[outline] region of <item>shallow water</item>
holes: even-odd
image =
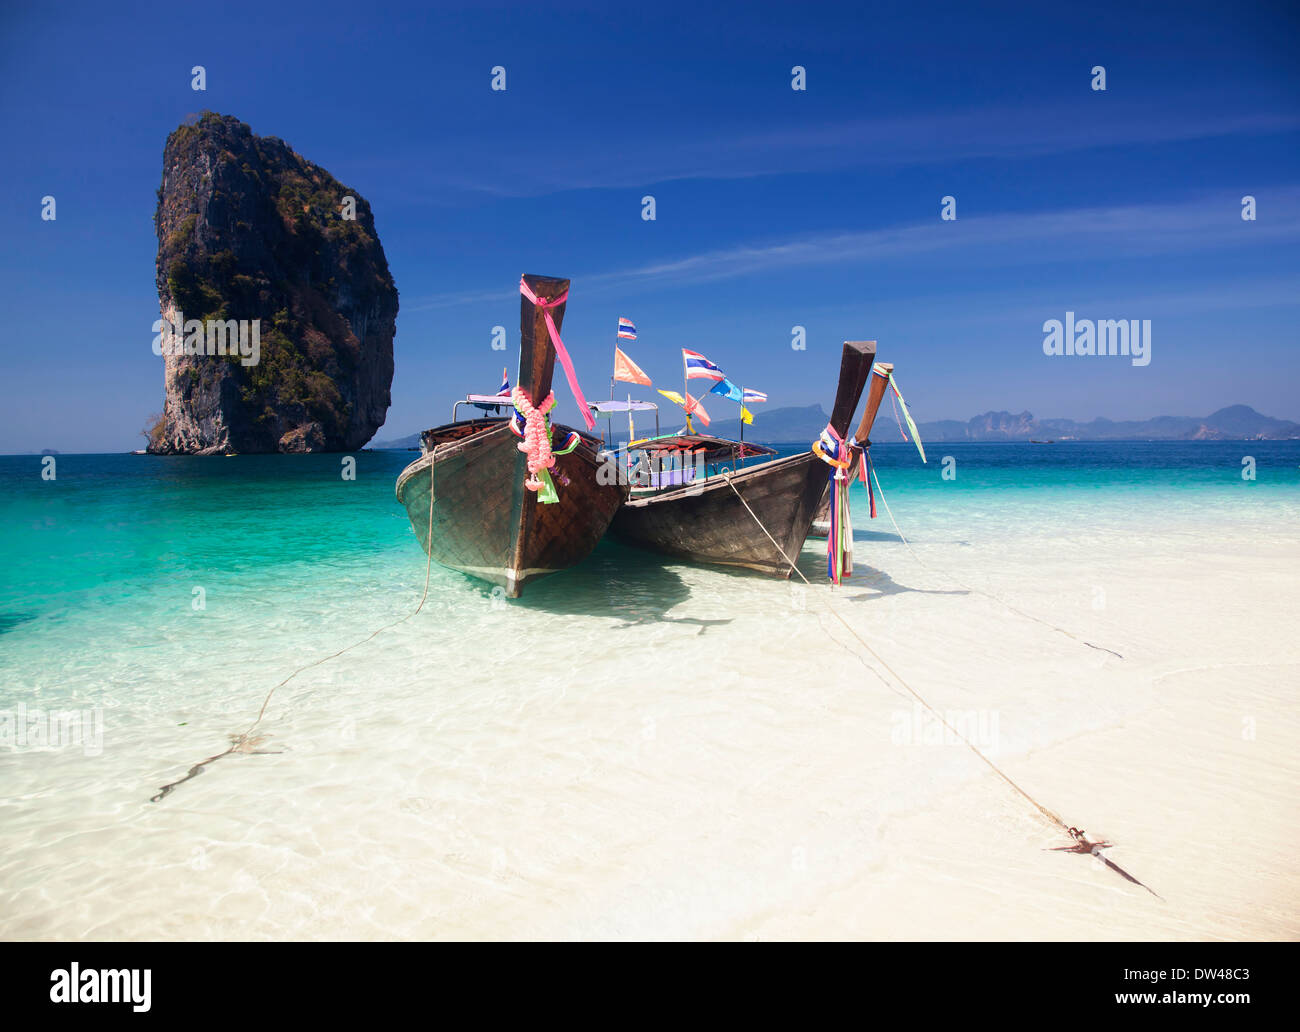
[[[434,565],[422,613],[280,687],[267,709],[260,754],[226,756],[157,804],[149,797],[250,725],[272,684],[414,610],[425,582],[425,559],[393,494],[394,479],[414,453],[358,453],[355,482],[341,478],[341,456],[142,457],[58,456],[56,480],[42,480],[39,456],[0,457],[4,525],[0,617],[9,744],[0,746],[0,935],[7,937],[643,937],[716,935],[755,914],[789,907],[882,858],[881,828],[975,776],[961,750],[889,750],[913,703],[878,678],[845,627],[827,616],[823,545],[810,541],[799,564],[813,587],[670,561],[607,541],[580,567],[532,585],[517,602]],[[1104,658],[970,590],[989,591],[1066,628],[1083,628],[1141,664],[1169,658],[1124,605],[1137,594],[1127,570],[1155,571],[1173,593],[1203,557],[1249,556],[1258,545],[1300,556],[1300,441],[1179,444],[933,445],[924,468],[909,444],[876,445],[876,463],[892,512],[926,567],[917,567],[883,511],[871,522],[860,487],[853,493],[858,571],[832,603],[855,631],[955,706],[997,716],[994,751],[1011,757],[1119,722],[1141,705],[1135,673],[1120,671],[1097,683]],[[88,742],[15,741],[19,707],[27,718],[68,711]],[[1242,456],[1255,456],[1257,480],[1242,480]],[[1269,606],[1270,583],[1260,579],[1254,604]]]

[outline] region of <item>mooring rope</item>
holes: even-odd
[[[433,525],[432,520],[434,503],[435,467],[434,452],[430,450],[430,499],[426,548],[427,555],[426,578],[421,599],[414,610],[398,619],[375,630],[366,637],[331,654],[313,661],[296,669],[269,690],[256,718],[246,731],[241,734],[232,736],[232,745],[226,750],[201,761],[190,768],[185,776],[164,786],[149,800],[156,803],[165,797],[181,784],[199,775],[209,764],[234,753],[257,753],[255,747],[261,739],[252,737],[252,732],[258,727],[275,692],[301,673],[324,663],[369,642],[379,634],[409,620],[420,612],[427,598],[430,583],[432,559],[431,549]]]
[[[760,528],[789,565],[792,570],[797,573],[804,580],[805,584],[809,583],[795,563],[775,540],[759,518],[753,511],[733,483],[730,474],[725,472],[721,475],[734,492]]]
[[[1061,817],[1041,803],[1018,784],[906,681],[843,617],[826,598],[821,597],[825,607],[881,666],[893,677],[895,681],[932,714],[1002,780],[1027,801],[1044,817],[1070,837],[1075,845],[1059,848],[1075,852],[1085,852],[1096,856],[1127,879],[1160,898],[1152,889],[1100,854],[1100,849],[1108,848],[1109,843],[1088,841],[1085,832],[1066,823]],[[811,583],[781,546],[777,542],[732,482],[729,474],[721,474],[757,524],[797,575],[811,588]]]

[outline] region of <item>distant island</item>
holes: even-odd
[[[1084,423],[1066,419],[1037,419],[1030,413],[987,412],[966,422],[947,420],[918,424],[923,439],[938,442],[973,441],[1022,441],[1051,439],[1057,441],[1150,440],[1190,441],[1195,440],[1261,440],[1300,439],[1300,424],[1266,416],[1246,405],[1239,404],[1226,407],[1204,417],[1162,416],[1140,421],[1116,421],[1100,418]],[[875,436],[881,437],[879,421]]]
[[[1163,416],[1141,421],[1115,421],[1099,418],[1086,423],[1065,419],[1037,419],[1030,413],[988,412],[966,421],[946,420],[918,423],[923,442],[1010,442],[1138,440],[1184,441],[1199,440],[1279,440],[1300,439],[1300,423],[1271,418],[1241,404],[1224,408],[1204,417]],[[756,413],[754,424],[745,428],[745,438],[762,444],[813,440],[827,424],[829,416],[819,404],[810,406],[777,408]],[[901,439],[887,410],[879,415],[873,435],[876,444]],[[721,437],[733,439],[740,437],[740,420],[715,420],[706,431]],[[397,450],[419,447],[419,433],[401,438],[375,442],[372,448]],[[680,416],[671,405],[661,409],[661,429],[666,432],[680,426]],[[648,420],[644,430],[652,433],[653,422]],[[615,431],[617,440],[626,440],[626,434]]]

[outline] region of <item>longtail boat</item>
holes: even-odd
[[[612,534],[629,543],[693,561],[747,568],[788,578],[828,485],[829,466],[811,450],[783,458],[774,458],[746,467],[746,458],[775,455],[774,450],[746,442],[733,442],[697,434],[684,433],[636,442],[630,448],[650,458],[650,481],[633,486],[630,498],[618,512],[610,528]],[[844,343],[838,386],[828,429],[843,439],[861,397],[876,352],[875,341]]]
[[[526,583],[577,564],[593,550],[628,493],[617,477],[599,477],[601,441],[587,433],[550,422],[546,413],[554,402],[551,385],[557,354],[590,430],[593,424],[559,335],[570,281],[525,274],[521,281],[521,346],[517,384],[510,396],[471,395],[466,401],[488,411],[506,411],[505,415],[458,420],[453,406],[453,422],[424,431],[421,437],[423,455],[404,469],[396,482],[396,495],[408,513],[413,532],[433,561],[503,588],[507,597],[518,597]]]

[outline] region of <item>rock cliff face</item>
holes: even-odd
[[[384,422],[390,401],[398,297],[367,201],[278,139],[257,136],[235,118],[207,112],[195,124],[180,126],[167,140],[155,222],[159,242],[156,275],[163,324],[155,325],[155,350],[164,354],[165,400],[161,419],[150,429],[148,450],[157,454],[358,450]]]

